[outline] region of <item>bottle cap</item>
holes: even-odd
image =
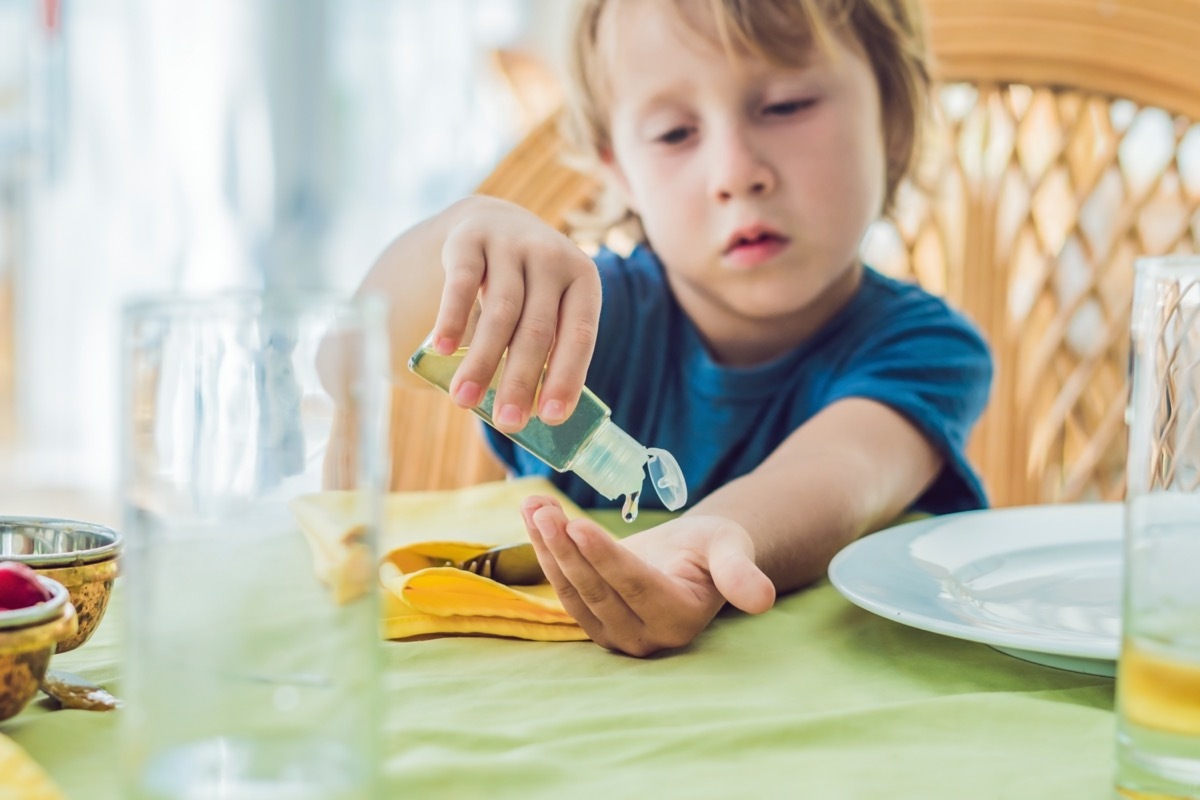
[[[687,503],[687,486],[681,469],[675,458],[666,450],[651,447],[646,449],[648,459],[646,468],[652,485],[666,508],[671,511],[677,510]]]
[[[613,499],[621,495],[629,496],[640,492],[645,478],[643,467],[648,457],[645,448],[609,419],[605,419],[571,464],[570,469],[607,499]]]

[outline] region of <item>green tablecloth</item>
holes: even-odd
[[[687,651],[642,661],[609,653],[590,643],[537,643],[485,638],[449,638],[385,645],[385,798],[700,798],[759,797],[1083,800],[1109,796],[1114,729],[1112,680],[1029,664],[977,644],[915,630],[860,610],[824,583],[781,599],[775,609],[759,618],[726,612]],[[0,726],[50,772],[72,799],[116,799],[117,717],[113,714],[53,711],[38,702]],[[55,658],[54,667],[73,671],[119,691],[119,608],[83,648]]]

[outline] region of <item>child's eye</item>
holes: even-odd
[[[804,110],[812,106],[816,103],[816,99],[800,99],[786,102],[777,103],[766,106],[763,110],[764,115],[769,116],[789,116]]]
[[[655,141],[665,144],[679,144],[685,142],[691,134],[691,129],[686,127],[681,126],[670,130],[656,137]]]

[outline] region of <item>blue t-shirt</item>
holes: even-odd
[[[793,351],[766,364],[746,368],[722,366],[710,357],[697,330],[671,294],[660,261],[648,248],[638,247],[626,258],[604,249],[596,258],[604,291],[598,338],[585,384],[611,407],[613,421],[644,446],[664,448],[677,458],[687,482],[689,505],[757,467],[788,435],[833,402],[854,396],[884,403],[909,419],[943,455],[946,464],[940,474],[911,508],[937,514],[985,507],[986,493],[964,454],[967,435],[986,405],[992,374],[991,356],[979,332],[962,316],[920,287],[888,278],[867,267],[856,295],[823,327]],[[545,475],[583,508],[616,508],[621,499],[607,500],[571,472],[558,473],[496,430],[484,426],[491,446],[515,476]],[[663,508],[654,491],[647,489],[641,496],[642,508]]]

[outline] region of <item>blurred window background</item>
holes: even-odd
[[[119,313],[127,298],[175,290],[202,294],[228,288],[353,288],[388,241],[408,226],[470,191],[517,139],[556,102],[553,66],[561,61],[567,0],[101,0],[0,0],[0,482],[55,483],[106,490],[115,478]]]

